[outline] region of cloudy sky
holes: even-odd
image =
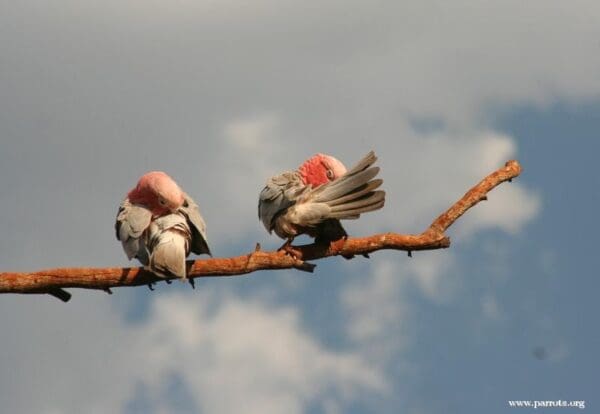
[[[282,241],[265,233],[256,217],[257,195],[268,176],[295,167],[315,152],[332,153],[350,165],[372,148],[378,153],[388,196],[385,209],[346,226],[353,236],[386,231],[418,233],[474,183],[513,157],[525,166],[522,178],[501,186],[450,230],[451,249],[418,253],[411,259],[401,252],[379,252],[367,258],[320,260],[314,276],[295,272],[262,272],[238,278],[200,280],[195,291],[182,284],[115,289],[113,295],[75,290],[68,305],[48,296],[0,296],[0,399],[4,411],[14,413],[380,413],[509,413],[508,400],[584,400],[593,411],[599,379],[597,214],[600,182],[596,170],[600,124],[600,7],[595,1],[307,1],[286,0],[70,1],[0,0],[0,130],[1,270],[25,271],[56,267],[128,265],[113,230],[117,204],[144,171],[167,170],[199,203],[207,221],[210,245],[217,257],[247,253],[258,240],[265,248],[276,248]]]

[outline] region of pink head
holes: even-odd
[[[128,197],[132,203],[144,205],[156,216],[163,215],[172,212],[174,212],[182,206],[184,202],[184,194],[174,180],[165,173],[160,171],[153,171],[145,174],[140,178],[135,188],[128,193]]]
[[[337,179],[347,172],[346,167],[337,159],[331,156],[319,153],[308,159],[300,166],[298,170],[305,184],[309,184],[315,187]]]

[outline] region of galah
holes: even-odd
[[[259,197],[258,212],[259,218],[269,233],[275,232],[279,237],[288,240],[281,248],[286,248],[298,234],[306,234],[314,238],[316,242],[336,240],[347,236],[339,220],[346,219],[358,219],[361,214],[382,208],[385,201],[385,191],[374,191],[383,184],[383,180],[373,178],[379,173],[379,167],[373,166],[377,158],[372,150],[352,168],[348,171],[340,161],[329,155],[317,154],[307,160],[295,171],[287,171],[269,178]]]
[[[136,258],[148,269],[159,276],[186,278],[186,257],[192,252],[197,254],[210,253],[206,237],[206,227],[198,206],[193,199],[183,192],[173,179],[163,172],[151,171],[142,176],[120,205],[115,224],[116,235],[129,259]]]

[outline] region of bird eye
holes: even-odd
[[[331,169],[327,169],[326,174],[326,175],[329,180],[333,180],[334,178],[334,174],[332,170]]]
[[[165,206],[167,203],[165,199],[163,198],[159,198],[159,203],[163,206]]]

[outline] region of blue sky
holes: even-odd
[[[314,152],[329,152],[350,165],[372,148],[377,152],[387,195],[386,208],[346,227],[353,236],[388,231],[417,234],[472,185],[513,157],[525,167],[521,177],[498,188],[450,229],[451,249],[416,253],[382,252],[350,261],[334,258],[319,261],[315,275],[289,271],[256,273],[246,277],[198,280],[196,291],[183,284],[159,285],[154,293],[145,288],[116,288],[113,295],[75,290],[68,305],[46,296],[0,296],[0,324],[4,331],[0,367],[0,400],[7,411],[18,413],[218,413],[229,412],[294,413],[509,413],[508,400],[586,400],[587,410],[594,411],[598,366],[596,217],[599,175],[594,171],[600,125],[600,8],[594,2],[382,2],[326,1],[313,4],[294,1],[108,1],[95,5],[65,0],[0,2],[0,198],[2,202],[0,257],[3,270],[35,270],[60,266],[128,266],[112,228],[118,203],[141,174],[152,169],[166,170],[198,201],[206,219],[211,250],[219,257],[249,252],[258,240],[265,248],[277,248],[282,242],[266,233],[255,216],[258,193],[269,175],[295,167]]]

